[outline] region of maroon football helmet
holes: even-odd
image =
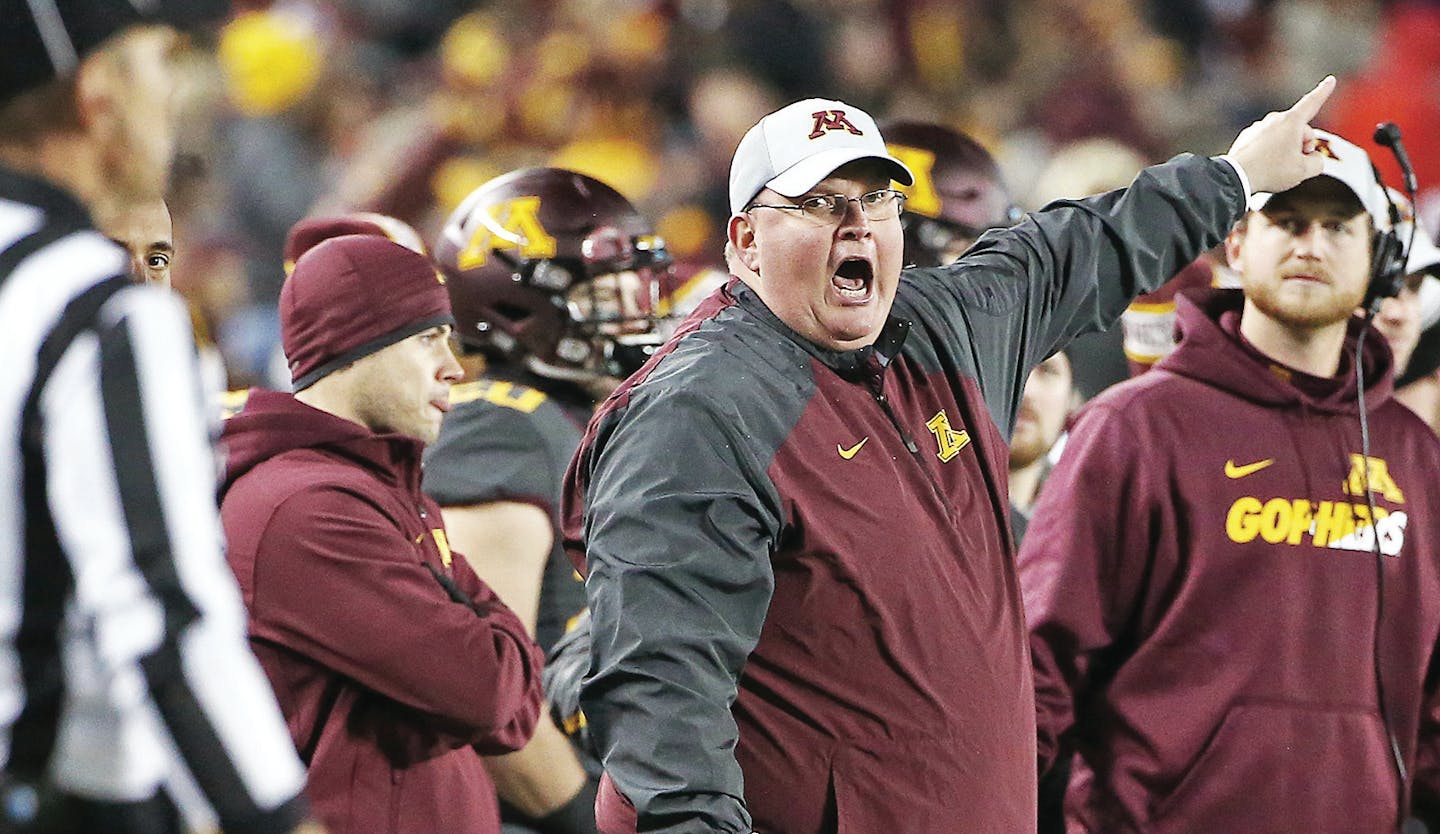
[[[996,162],[978,142],[962,133],[940,125],[920,122],[898,121],[881,127],[888,151],[906,164],[916,176],[914,185],[901,188],[907,199],[901,221],[904,232],[906,263],[922,267],[938,266],[950,263],[988,229],[1014,225],[1022,213],[1010,203]]]
[[[435,259],[446,275],[460,341],[465,347],[523,363],[542,375],[566,377],[589,374],[623,377],[633,372],[656,347],[662,282],[672,269],[671,257],[651,226],[621,194],[594,178],[558,168],[520,169],[492,180],[471,193],[449,217],[435,247]]]

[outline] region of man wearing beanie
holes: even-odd
[[[1185,155],[1143,171],[1129,188],[1085,200],[1059,201],[1008,228],[989,231],[951,266],[902,270],[901,201],[891,182],[913,183],[912,171],[889,153],[871,116],[843,102],[812,98],[763,117],[740,141],[731,166],[728,241],[734,278],[695,310],[661,349],[600,407],[567,474],[562,513],[567,550],[585,578],[594,640],[580,702],[605,766],[596,811],[601,832],[891,832],[1034,832],[1036,824],[1035,706],[1006,499],[1006,443],[1029,369],[1080,333],[1110,325],[1133,296],[1156,285],[1219,241],[1243,208],[1250,187],[1281,191],[1320,169],[1309,122],[1334,86],[1329,78],[1290,109],[1247,128],[1223,159]]]
[[[230,543],[228,556],[249,609],[251,643],[275,689],[296,745],[309,769],[308,793],[321,820],[335,831],[492,834],[501,830],[495,793],[479,756],[520,749],[534,730],[540,707],[540,654],[522,624],[449,548],[439,508],[420,491],[423,446],[434,440],[460,368],[449,347],[450,303],[440,277],[429,259],[379,235],[347,235],[323,241],[301,256],[281,290],[282,339],[296,393],[254,392],[223,432],[228,455],[220,511]]]

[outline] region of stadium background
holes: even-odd
[[[183,58],[196,70],[181,99],[181,151],[169,200],[175,222],[174,282],[223,353],[234,386],[265,382],[279,336],[274,305],[283,276],[280,252],[286,230],[305,215],[331,210],[373,210],[407,219],[431,242],[446,213],[477,184],[515,167],[550,164],[573,168],[611,183],[652,217],[682,263],[720,264],[728,164],[740,134],[763,114],[795,98],[818,95],[849,100],[881,118],[922,118],[972,133],[996,155],[1022,209],[1123,184],[1140,167],[1183,150],[1222,153],[1238,130],[1270,109],[1283,108],[1329,72],[1340,77],[1340,89],[1315,123],[1366,145],[1377,120],[1400,124],[1421,182],[1420,217],[1433,233],[1440,224],[1440,2],[1431,0],[572,0],[238,0],[233,20]],[[1374,152],[1388,183],[1399,185],[1398,170],[1386,151]]]

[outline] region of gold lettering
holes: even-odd
[[[1252,541],[1259,532],[1260,526],[1258,516],[1262,509],[1262,504],[1257,498],[1246,496],[1238,499],[1233,503],[1227,515],[1226,528],[1227,534],[1232,541],[1243,544]]]
[[[889,145],[888,150],[914,173],[914,185],[898,187],[906,195],[907,209],[928,216],[938,216],[942,206],[942,201],[934,183],[933,174],[935,155],[932,151],[901,145]]]
[[[1293,510],[1291,503],[1287,500],[1282,498],[1274,498],[1265,504],[1260,518],[1260,534],[1268,543],[1277,544],[1287,537]]]
[[[432,528],[431,533],[441,557],[443,563],[446,568],[450,567],[452,563],[452,553],[448,543],[448,539],[444,530],[439,528]]]
[[[1358,497],[1365,497],[1367,476],[1372,490],[1387,500],[1396,503],[1404,503],[1404,493],[1390,475],[1387,462],[1383,459],[1373,457],[1368,459],[1359,454],[1352,454],[1350,471],[1342,487],[1346,494]]]
[[[496,208],[495,212],[477,223],[467,244],[457,255],[458,268],[465,270],[484,265],[491,250],[514,249],[523,259],[553,258],[557,252],[557,242],[545,229],[539,219],[540,197],[526,196],[503,202]]]
[[[1296,499],[1293,505],[1293,516],[1291,520],[1289,534],[1285,541],[1291,545],[1298,545],[1305,533],[1309,532],[1312,525],[1313,519],[1310,502],[1305,499]]]
[[[563,729],[568,735],[574,735],[587,726],[588,722],[582,710],[577,712],[562,719]]]
[[[1355,527],[1350,504],[1341,502],[1322,501],[1316,514],[1316,529],[1312,544],[1319,547],[1328,547],[1332,542],[1340,540],[1354,532]]]
[[[1226,532],[1231,541],[1242,544],[1261,538],[1267,543],[1299,545],[1309,533],[1313,546],[1330,548],[1351,537],[1346,547],[1358,544],[1365,550],[1375,527],[1392,513],[1380,506],[1375,509],[1376,524],[1371,525],[1369,508],[1362,504],[1328,501],[1321,501],[1316,504],[1307,499],[1273,498],[1263,502],[1258,497],[1244,496],[1234,502],[1227,513]]]
[[[483,399],[493,404],[527,413],[533,413],[547,398],[545,394],[537,390],[524,386],[518,386],[505,381],[480,380],[451,387],[450,402],[452,406],[479,399]]]

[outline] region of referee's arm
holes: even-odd
[[[286,832],[302,820],[304,774],[268,683],[247,645],[244,608],[222,553],[222,536],[215,504],[215,459],[209,442],[190,327],[176,298],[154,288],[130,287],[115,293],[100,309],[96,327],[71,343],[39,401],[50,505],[57,533],[77,581],[77,607],[87,612],[102,665],[115,674],[139,674],[171,739],[226,832]],[[103,587],[86,587],[87,579],[113,579]]]

